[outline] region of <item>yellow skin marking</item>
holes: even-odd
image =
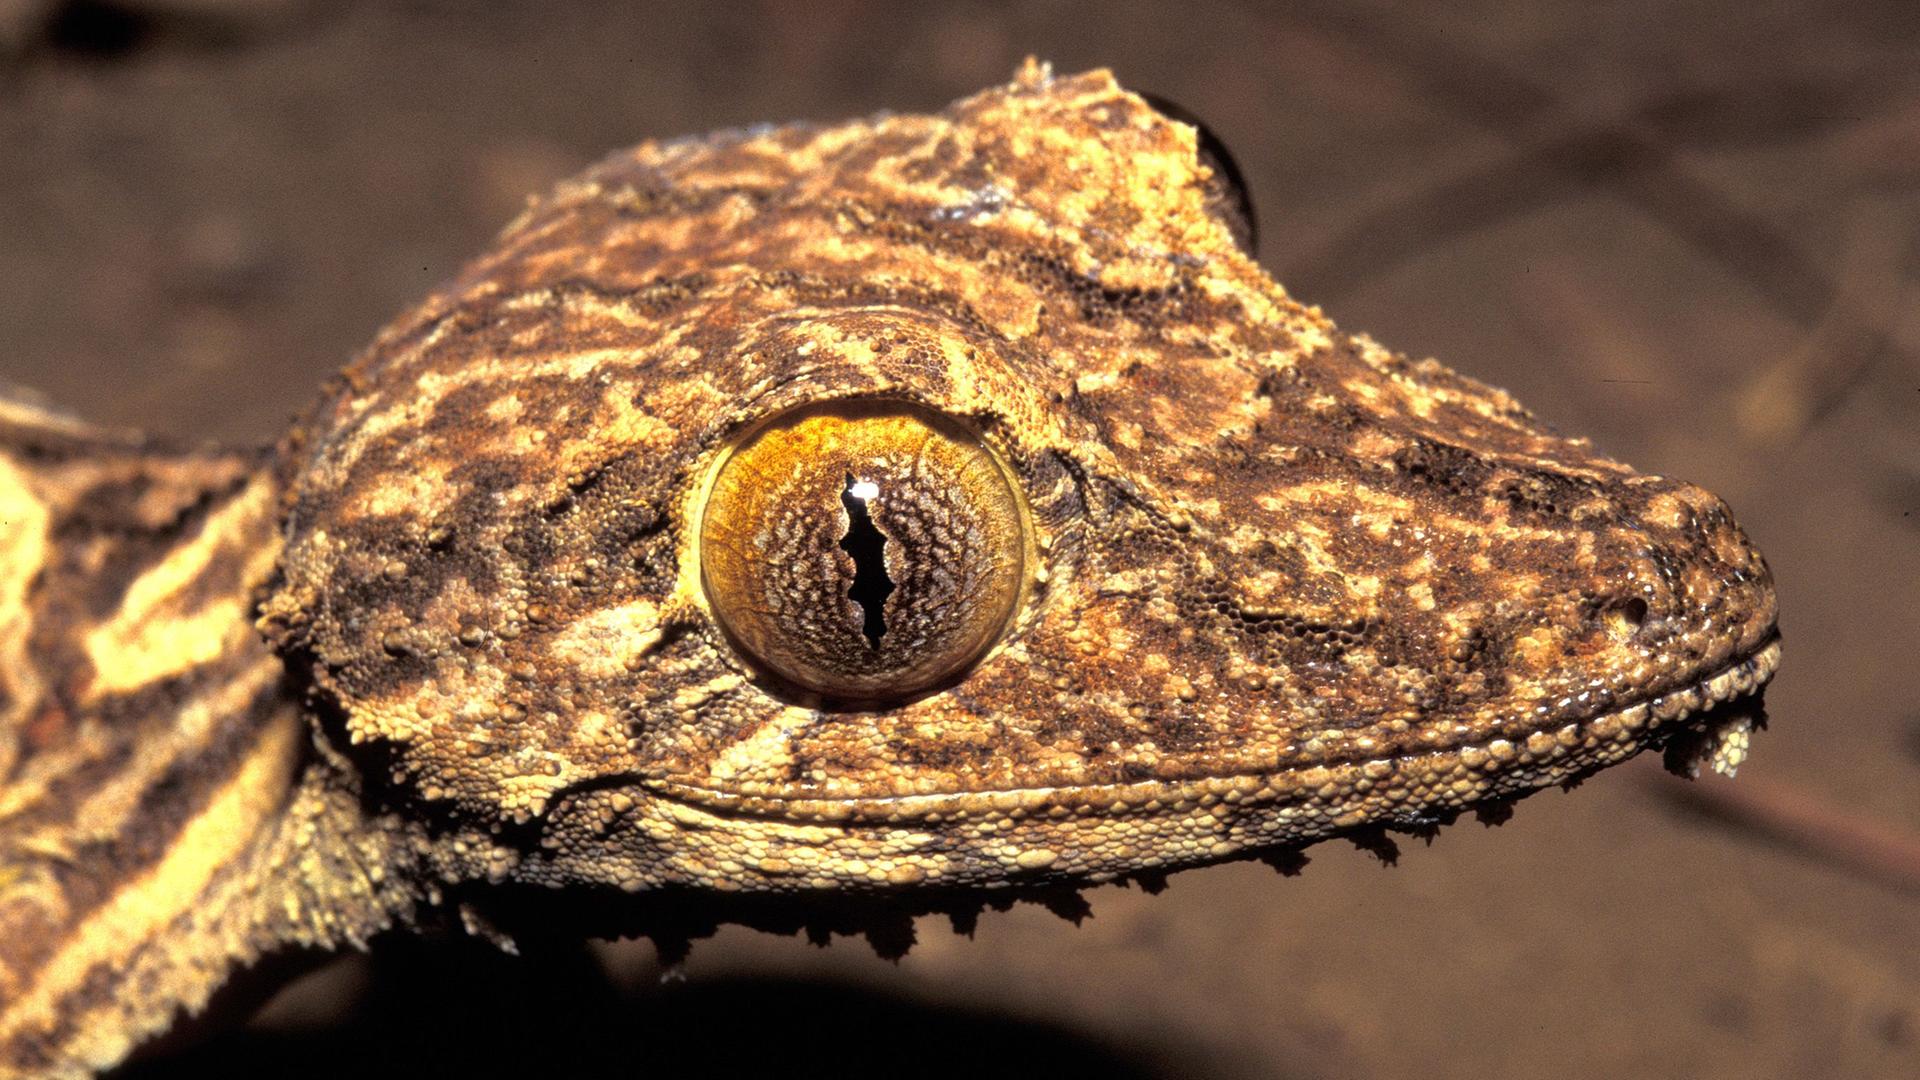
[[[199,895],[219,868],[231,864],[254,836],[259,823],[279,808],[276,791],[283,790],[295,760],[300,733],[294,725],[277,725],[205,808],[176,839],[162,860],[145,872],[122,883],[111,901],[84,924],[49,961],[29,990],[10,1001],[0,1026],[0,1045],[18,1036],[21,1029],[47,1025],[56,1018],[60,1000],[76,988],[104,957],[120,956],[164,942],[163,924],[181,914],[181,899]],[[100,1025],[74,1046],[75,1057],[99,1067],[115,1062],[131,1047],[131,1033]]]
[[[250,561],[241,574],[254,581],[269,573],[277,552],[252,542],[272,509],[273,488],[261,481],[210,518],[199,536],[181,546],[130,585],[115,617],[92,628],[84,639],[96,673],[88,696],[119,694],[180,675],[233,650],[246,633],[248,597],[232,592],[217,593],[197,604],[181,599],[222,548],[240,543],[248,545]]]
[[[25,657],[25,641],[32,619],[29,591],[38,568],[47,560],[49,509],[35,497],[20,468],[0,458],[0,521],[7,526],[0,530],[0,642],[8,650],[0,656],[0,681],[9,699],[0,709],[0,715],[9,722],[0,727],[0,768],[11,768],[17,755],[16,731],[18,719],[38,696],[38,679]]]
[[[1162,116],[1103,72],[1061,78],[1035,65],[934,115],[726,132],[619,152],[535,203],[455,279],[386,328],[271,454],[164,446],[0,401],[0,790],[0,1075],[85,1076],[203,1002],[232,968],[277,947],[358,945],[388,926],[451,923],[504,939],[523,926],[651,935],[671,954],[721,923],[862,930],[895,948],[911,914],[1290,850],[1341,833],[1418,830],[1663,746],[1677,768],[1736,768],[1779,653],[1771,575],[1722,502],[1683,482],[1639,474],[1541,426],[1507,394],[1339,329],[1267,277],[1224,212],[1232,196],[1189,127]],[[773,429],[805,435],[727,480],[726,463]],[[747,627],[722,624],[743,581]],[[861,548],[853,499],[883,544]],[[851,447],[874,465],[846,488]]]

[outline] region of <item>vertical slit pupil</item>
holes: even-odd
[[[863,632],[871,648],[877,648],[885,630],[883,610],[886,598],[896,587],[886,573],[883,550],[887,539],[872,522],[867,499],[855,495],[856,479],[848,473],[841,500],[849,516],[849,530],[838,546],[851,556],[855,564],[855,575],[847,596],[862,607],[864,614]]]

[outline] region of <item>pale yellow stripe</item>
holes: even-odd
[[[145,948],[156,947],[155,936],[172,920],[195,906],[218,870],[240,858],[284,798],[299,743],[301,726],[284,714],[272,722],[239,770],[212,798],[201,814],[185,825],[164,857],[146,872],[130,880],[70,934],[65,944],[17,998],[0,1011],[0,1046],[28,1031],[53,1029],[64,998],[77,991],[96,964],[111,963],[126,971],[129,960]],[[79,1060],[106,1064],[118,1060],[127,1051],[130,1037],[110,1012],[106,1023],[86,1024],[64,1051]],[[204,972],[167,972],[190,982],[204,979]],[[210,972],[226,966],[211,956],[201,958]],[[185,986],[161,991],[170,999]]]
[[[70,436],[88,438],[97,437],[101,434],[100,430],[85,422],[63,413],[54,411],[0,394],[0,420],[28,427],[51,430]]]
[[[272,510],[273,491],[266,479],[256,479],[246,490],[208,518],[199,536],[174,550],[132,583],[114,617],[88,632],[85,645],[95,671],[88,698],[127,691],[180,674],[215,659],[240,644],[252,633],[247,607],[250,599],[244,584],[260,578],[270,570],[276,551],[261,523]],[[215,594],[199,607],[180,611],[166,610],[183,591],[191,587],[216,555],[228,545],[252,549],[241,583]]]
[[[10,709],[0,715],[0,775],[10,770],[17,755],[17,736],[22,717],[37,704],[40,691],[39,679],[27,662],[27,645],[32,622],[28,604],[29,587],[46,560],[51,514],[45,503],[35,495],[23,470],[0,456],[0,675],[13,699]]]
[[[221,682],[180,706],[171,716],[164,731],[155,733],[147,745],[139,747],[128,765],[87,795],[77,809],[20,841],[29,850],[56,850],[60,847],[119,835],[151,785],[177,762],[201,752],[223,724],[248,711],[259,694],[279,676],[283,666],[260,645],[253,646],[260,656],[249,669]],[[0,799],[0,821],[6,817],[5,801]]]

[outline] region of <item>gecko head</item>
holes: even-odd
[[[325,740],[394,807],[434,821],[462,873],[494,880],[794,892],[1102,879],[1202,862],[1366,826],[1415,823],[1575,776],[1662,742],[1707,702],[1752,690],[1772,673],[1774,604],[1767,568],[1718,500],[1695,487],[1635,472],[1545,428],[1503,392],[1348,335],[1292,299],[1251,259],[1249,218],[1216,146],[1099,73],[1060,79],[1030,65],[1014,82],[933,115],[730,133],[618,154],[537,204],[457,280],[379,338],[287,445],[287,549],[262,625],[316,692]]]

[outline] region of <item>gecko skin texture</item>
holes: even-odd
[[[385,329],[272,451],[227,451],[102,432],[29,404],[0,401],[0,1076],[81,1076],[110,1066],[264,953],[290,946],[359,946],[386,929],[453,923],[492,937],[648,932],[669,952],[723,922],[874,937],[918,910],[966,910],[1251,855],[1275,860],[1325,837],[1424,829],[1658,748],[1679,768],[1738,766],[1779,654],[1772,575],[1722,502],[1699,487],[1636,471],[1546,427],[1504,392],[1338,329],[1260,269],[1230,171],[1198,133],[1096,72],[1063,78],[1030,61],[1013,80],[931,115],[759,128],[643,145],[609,158],[536,201],[455,279]]]

